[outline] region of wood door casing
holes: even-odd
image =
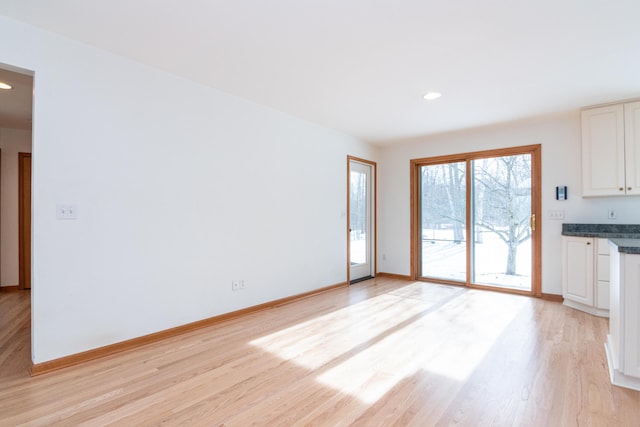
[[[19,289],[31,289],[31,153],[18,153],[19,165],[19,198],[18,202],[19,208]]]

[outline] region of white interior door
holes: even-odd
[[[353,160],[349,160],[349,247],[350,281],[352,282],[372,277],[374,272],[373,253],[374,243],[373,196],[374,192],[373,165]]]

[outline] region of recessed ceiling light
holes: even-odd
[[[13,88],[12,86],[4,82],[0,82],[0,89],[9,90]]]
[[[424,99],[427,100],[434,100],[441,97],[442,95],[442,93],[438,92],[429,92],[424,95]]]

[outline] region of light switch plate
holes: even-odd
[[[560,220],[564,219],[564,210],[549,210],[548,213],[548,218],[552,220]]]

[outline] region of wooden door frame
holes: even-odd
[[[489,150],[434,157],[429,158],[411,159],[410,164],[410,180],[411,204],[410,213],[411,217],[410,226],[411,237],[410,258],[411,279],[416,280],[425,280],[419,276],[419,259],[420,254],[418,234],[419,230],[420,207],[419,182],[420,175],[419,170],[421,166],[454,162],[467,162],[468,166],[471,160],[475,160],[483,158],[525,154],[531,154],[532,165],[531,178],[532,187],[531,200],[531,212],[536,218],[535,228],[532,232],[531,292],[507,288],[472,284],[470,279],[471,255],[467,246],[466,252],[467,276],[465,286],[472,288],[479,288],[542,297],[541,278],[541,249],[542,227],[541,200],[541,144]],[[471,220],[471,199],[466,196],[466,220],[468,225]],[[429,279],[429,281],[451,284],[461,284],[463,283],[444,280]],[[471,227],[466,226],[466,241],[471,243]],[[467,191],[471,188],[470,184],[471,174],[467,173],[466,179]]]
[[[31,153],[18,152],[18,192],[19,228],[19,289],[31,289],[30,288],[25,288],[25,260],[23,255],[26,245],[31,251],[31,241],[27,242],[24,232],[24,225],[27,215],[31,218],[31,213],[30,209],[26,209],[24,205],[23,194],[24,189],[23,170],[23,159],[32,157]],[[32,198],[32,194],[30,197],[30,205]]]
[[[372,161],[357,157],[348,155],[347,157],[346,192],[347,199],[346,218],[346,239],[347,243],[346,250],[346,262],[347,268],[346,283],[350,285],[350,271],[351,269],[350,258],[350,186],[351,160],[371,166],[372,170],[372,181],[373,185],[372,194],[372,205],[371,207],[373,219],[372,235],[373,241],[371,259],[372,264],[371,271],[373,277],[377,276],[377,188],[377,163]]]
[[[0,206],[1,208],[2,187],[2,166],[1,168],[2,162],[2,151],[0,148]],[[3,256],[2,250],[0,244],[0,280],[1,282],[2,275],[2,271],[1,267]],[[2,220],[2,210],[0,207],[0,241],[2,238],[1,226]],[[1,283],[0,281],[0,285],[1,287]]]

